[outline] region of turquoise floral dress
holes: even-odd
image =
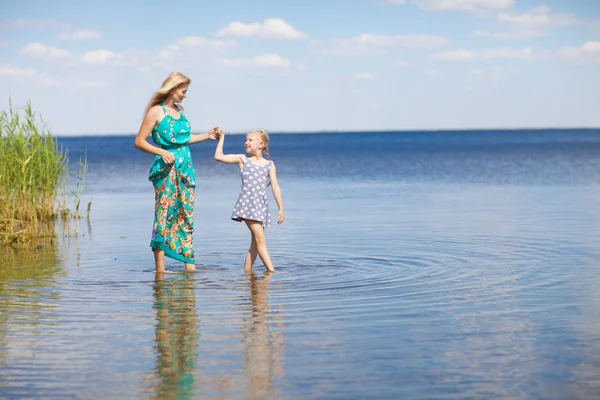
[[[156,156],[149,173],[149,179],[153,184],[155,191],[155,215],[150,246],[153,250],[160,247],[168,257],[194,265],[193,230],[194,223],[193,219],[196,179],[190,151],[187,145],[191,138],[191,125],[184,115],[179,111],[179,118],[173,118],[161,102],[165,115],[159,124],[153,129],[152,134],[153,141],[162,148],[167,150],[174,155],[174,163],[170,165],[165,163],[160,156]]]

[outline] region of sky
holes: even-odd
[[[600,127],[600,0],[314,0],[122,1],[0,0],[0,108],[6,110],[10,99],[17,108],[29,101],[55,135],[136,134],[147,102],[171,71],[180,71],[193,80],[183,105],[196,133],[217,125],[231,133],[241,133],[258,127],[273,132],[462,129]]]

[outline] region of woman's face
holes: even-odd
[[[181,103],[187,96],[187,91],[189,87],[189,85],[188,84],[184,84],[179,86],[178,86],[173,93],[173,99],[175,103]]]

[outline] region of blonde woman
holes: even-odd
[[[194,271],[193,219],[196,179],[190,151],[188,145],[208,140],[215,140],[217,128],[205,133],[191,135],[191,126],[180,103],[187,97],[187,93],[191,80],[179,72],[173,72],[163,82],[161,88],[153,94],[146,108],[145,116],[135,139],[135,147],[144,152],[156,155],[149,172],[149,179],[155,188],[155,215],[150,246],[153,250],[157,274],[165,272],[164,259],[165,255],[176,260],[184,262],[186,271]],[[155,145],[150,144],[148,139],[151,135]]]

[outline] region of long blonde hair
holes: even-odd
[[[255,129],[248,132],[246,136],[253,134],[258,135],[263,142],[265,143],[265,147],[263,151],[265,152],[266,156],[267,159],[270,160],[269,150],[268,147],[269,141],[269,137],[268,133],[264,130],[260,129]]]
[[[191,83],[191,79],[179,72],[172,72],[163,82],[161,86],[152,96],[145,109],[145,113],[152,107],[162,102],[166,99],[180,86],[185,84],[189,85]]]

